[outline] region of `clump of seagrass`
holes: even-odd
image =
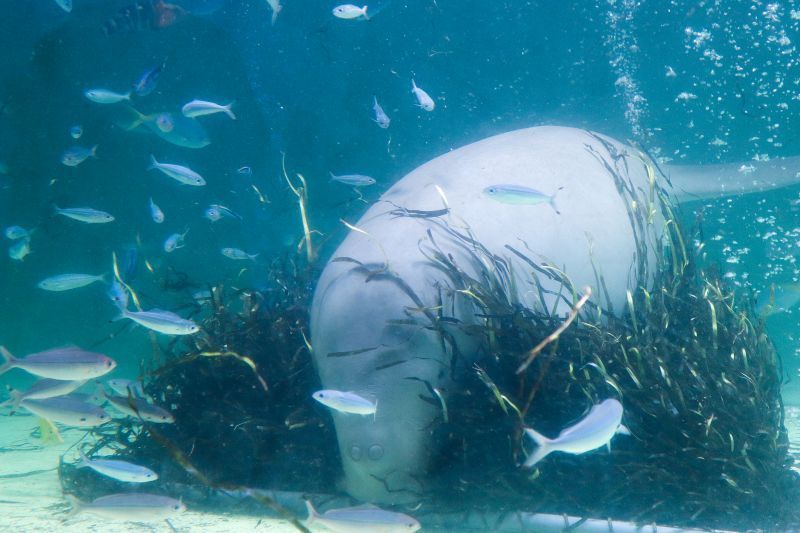
[[[598,294],[585,304],[572,324],[534,354],[531,349],[562,326],[565,318],[552,312],[555,300],[574,308],[583,294],[556,265],[531,259],[527,253],[507,245],[505,258],[493,254],[469,234],[437,219],[431,219],[469,258],[466,262],[442,251],[431,232],[425,249],[431,262],[447,274],[449,284],[441,289],[475,307],[475,324],[460,324],[470,335],[483,334],[484,355],[472,372],[453,389],[449,403],[449,423],[436,430],[451,441],[438,465],[444,489],[436,496],[446,506],[556,513],[698,527],[787,528],[800,524],[800,514],[795,503],[800,490],[797,477],[791,470],[780,390],[782,375],[780,361],[750,303],[725,284],[712,267],[704,270],[700,249],[689,251],[664,194],[655,185],[653,168],[643,159],[612,152],[608,168],[629,208],[638,250],[633,262],[643,285],[628,294],[626,309],[612,310],[599,272],[597,278]],[[609,397],[619,398],[625,409],[624,421],[634,436],[614,438],[612,451],[573,456],[559,453],[549,456],[531,472],[515,467],[524,459],[522,429],[523,424],[552,437],[583,415],[589,406]],[[508,256],[529,265],[531,281],[539,300],[532,310],[520,304]],[[626,167],[638,161],[646,165],[653,187],[650,195],[626,186]],[[656,207],[664,220],[662,239],[652,236]],[[655,250],[655,268],[646,260],[647,249]]]
[[[310,289],[313,272],[282,259],[271,266],[265,290],[257,291],[225,286],[213,287],[197,318],[202,330],[191,349],[171,354],[163,366],[151,370],[145,379],[145,391],[175,414],[176,421],[173,425],[127,424],[102,442],[118,450],[117,457],[148,465],[160,474],[159,483],[186,483],[220,489],[236,487],[255,487],[288,490],[327,492],[334,485],[339,466],[334,432],[328,421],[314,407],[310,392],[319,388],[318,379],[312,363],[307,342]]]

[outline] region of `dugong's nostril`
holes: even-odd
[[[350,455],[351,459],[355,461],[359,461],[362,457],[362,450],[360,446],[356,445],[352,445],[350,448]]]
[[[369,447],[368,456],[370,460],[377,461],[382,457],[384,453],[384,449],[381,445],[375,444]]]

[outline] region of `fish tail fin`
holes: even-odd
[[[366,20],[370,20],[369,16],[367,12],[368,6],[366,5],[365,4],[362,8],[363,15],[365,19]]]
[[[254,253],[256,254],[247,254],[249,258],[250,259],[254,261],[256,261],[256,260],[259,255],[259,253]]]
[[[10,398],[2,403],[0,407],[3,407],[7,405],[11,405],[11,409],[10,414],[13,415],[19,408],[23,396],[21,392],[9,386],[7,386],[8,391]]]
[[[278,10],[273,10],[271,18],[271,25],[274,26],[276,22],[278,14]]]
[[[14,367],[17,361],[9,351],[4,346],[0,346],[0,355],[5,361],[0,367],[0,374],[2,374]]]
[[[127,131],[130,131],[136,129],[146,121],[148,117],[129,105],[124,105],[123,107],[134,118],[126,120],[119,120],[115,122],[117,126]]]
[[[58,429],[53,422],[45,418],[38,417],[38,421],[40,432],[40,439],[43,444],[48,445],[63,444],[64,441]]]
[[[158,162],[153,154],[150,154],[150,164],[147,169],[148,170],[152,170],[158,168]]]
[[[530,468],[536,464],[553,451],[550,445],[552,441],[529,427],[524,429],[526,435],[530,437],[535,443],[537,447],[532,453],[528,455],[522,466],[526,468]]]
[[[337,176],[333,174],[333,173],[329,171],[330,179],[331,182],[335,181]]]
[[[235,101],[233,101],[228,104],[229,105],[223,106],[224,111],[232,120],[236,120],[237,118],[235,114],[233,112],[231,108],[235,103]]]
[[[111,319],[112,322],[114,322],[127,318],[127,314],[128,312],[126,308],[127,306],[127,300],[126,298],[123,305],[122,301],[117,303],[117,307],[119,312],[116,316]]]
[[[314,508],[312,504],[309,500],[305,500],[306,508],[308,513],[308,517],[305,521],[305,526],[309,526],[317,519],[321,516]]]
[[[133,91],[128,91],[124,96],[124,98],[122,99],[129,101],[131,100],[132,92]]]
[[[128,386],[128,389],[136,396],[143,399],[147,398],[143,388],[142,382],[138,380]]]
[[[85,468],[89,466],[89,461],[85,454],[81,451],[79,451],[79,455],[80,457],[79,462],[76,466],[76,468]]]
[[[102,400],[103,402],[107,401],[107,396],[103,384],[97,380],[94,394],[92,399],[97,399],[98,401]]]
[[[556,197],[560,191],[564,189],[564,187],[559,187],[555,193],[550,197],[549,203],[556,213],[560,215],[561,213],[556,203]]]
[[[97,154],[97,150],[99,146],[99,144],[95,144],[91,149],[90,156],[96,159],[98,158]]]
[[[414,92],[417,88],[414,77],[413,79],[412,77],[412,92]]]
[[[64,498],[67,500],[71,507],[68,513],[67,518],[71,518],[77,514],[81,511],[83,507],[83,503],[75,496],[71,494],[64,494]]]
[[[0,408],[4,407],[10,404],[14,405],[13,404],[14,398],[13,393],[15,389],[8,385],[6,385],[6,388],[10,396],[10,398],[0,403]],[[12,413],[13,415],[13,411],[12,409]]]

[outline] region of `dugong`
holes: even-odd
[[[623,309],[628,291],[648,282],[664,224],[660,208],[654,209],[646,228],[636,227],[630,209],[650,209],[646,202],[659,190],[668,203],[768,189],[794,183],[800,164],[796,158],[780,160],[739,172],[739,165],[698,167],[667,167],[663,176],[643,152],[608,137],[580,129],[547,126],[512,131],[470,144],[427,162],[395,183],[358,221],[326,265],[316,287],[311,310],[311,339],[313,358],[324,388],[356,393],[377,403],[375,417],[333,412],[347,493],[360,500],[379,503],[412,502],[424,494],[429,461],[440,445],[431,438],[442,409],[419,398],[430,395],[428,385],[445,391],[452,382],[453,345],[457,347],[459,363],[467,369],[477,352],[476,341],[454,332],[452,342],[444,342],[439,332],[409,323],[412,318],[424,325],[426,308],[469,324],[478,322],[475,309],[463,298],[454,297],[447,274],[430,261],[426,251],[435,246],[473,276],[476,272],[475,258],[445,228],[453,228],[482,244],[488,252],[506,260],[519,303],[534,309],[538,295],[531,283],[531,268],[507,249],[507,245],[561,268],[577,288],[591,286],[604,307]],[[483,191],[498,184],[510,184],[540,191],[545,196],[557,195],[558,211],[546,202],[523,204],[502,202]],[[598,273],[604,278],[605,289],[597,290]],[[566,302],[557,311],[562,315],[570,310]],[[423,212],[440,214],[433,217],[412,216]]]

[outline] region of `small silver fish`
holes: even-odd
[[[430,112],[435,109],[435,104],[432,98],[428,94],[427,92],[417,86],[414,79],[412,79],[412,92],[415,96],[417,100],[419,107],[426,111]]]
[[[98,145],[95,145],[91,148],[87,148],[79,145],[75,145],[65,150],[62,154],[61,159],[61,163],[67,166],[74,167],[78,166],[90,157],[96,158]]]
[[[421,527],[420,523],[411,516],[401,513],[383,510],[373,505],[368,504],[355,507],[332,509],[320,514],[316,511],[310,501],[306,500],[306,507],[309,515],[304,525],[310,529],[315,525],[320,525],[329,530],[339,533],[412,533],[418,531]]]
[[[55,3],[64,11],[68,13],[72,11],[73,5],[73,0],[55,0]]]
[[[188,233],[188,229],[183,233],[174,233],[167,237],[164,243],[163,248],[165,252],[170,253],[176,250],[185,246],[185,237]]]
[[[40,281],[37,285],[40,289],[57,292],[66,291],[86,286],[96,282],[105,281],[105,274],[99,275],[69,273],[50,277]]]
[[[109,299],[119,308],[127,308],[128,300],[128,294],[125,288],[121,285],[117,279],[114,279],[111,284],[107,292]]]
[[[71,516],[81,513],[89,513],[106,519],[142,522],[151,522],[164,520],[185,511],[186,507],[182,502],[169,497],[144,493],[124,493],[122,494],[114,494],[100,497],[91,502],[85,503],[70,495],[64,495],[72,507],[70,512]]]
[[[97,459],[89,460],[81,451],[79,464],[78,462],[77,468],[89,468],[105,476],[120,481],[132,483],[140,483],[151,482],[157,480],[158,476],[155,472],[148,468],[121,460],[103,459]]]
[[[161,333],[171,335],[190,335],[199,332],[200,328],[196,323],[188,319],[184,319],[172,312],[158,309],[154,309],[147,311],[129,311],[125,309],[121,309],[121,314],[117,319],[126,318],[130,319],[148,329]]]
[[[562,191],[563,187],[559,188],[555,194],[551,195],[546,194],[534,189],[518,185],[500,184],[487,187],[483,189],[483,193],[488,197],[502,203],[517,205],[534,205],[544,203],[548,203],[558,215],[560,212],[555,202],[555,198],[558,191]]]
[[[47,420],[70,426],[81,427],[92,427],[100,425],[109,421],[110,417],[103,409],[93,404],[65,396],[38,400],[32,399],[24,399],[19,402],[19,406],[36,415]]]
[[[67,208],[60,208],[55,205],[55,213],[78,221],[90,224],[105,223],[109,223],[115,220],[114,216],[106,212],[87,207]]]
[[[623,408],[620,402],[615,399],[608,399],[598,404],[593,406],[587,415],[575,424],[561,431],[557,438],[549,439],[530,428],[524,428],[525,434],[533,440],[538,446],[526,459],[523,466],[529,468],[543,459],[549,454],[555,452],[563,452],[573,454],[582,454],[610,444],[611,440],[616,433],[631,434],[621,423],[623,412]]]
[[[221,211],[217,207],[211,206],[204,211],[204,217],[208,219],[213,222],[219,221],[222,217]]]
[[[0,406],[11,405],[13,410],[17,409],[21,401],[28,399],[47,399],[67,395],[84,385],[87,380],[60,380],[45,378],[37,381],[24,391],[18,391],[12,390],[10,399],[3,402]]]
[[[272,11],[271,21],[271,25],[275,25],[278,15],[283,8],[284,7],[280,4],[280,0],[267,0],[267,2]]]
[[[28,230],[16,225],[5,228],[4,233],[6,237],[11,240],[16,240],[22,238],[29,238],[33,230]]]
[[[247,166],[243,166],[238,169],[237,168],[237,173],[246,176],[251,176],[253,172],[251,167]]]
[[[203,303],[212,301],[212,292],[209,290],[201,290],[193,293],[192,298],[199,303]]]
[[[175,422],[174,416],[168,411],[143,399],[130,396],[122,396],[108,395],[102,390],[102,386],[98,387],[98,396],[112,405],[118,411],[126,415],[134,418],[138,418],[151,423],[156,423],[171,424]]]
[[[9,247],[8,251],[9,257],[15,260],[23,261],[26,256],[31,253],[30,241],[30,237],[26,237],[19,240],[13,245]]]
[[[175,164],[161,163],[157,161],[153,155],[151,155],[151,164],[148,168],[148,170],[156,169],[179,182],[187,185],[198,186],[203,186],[207,184],[203,177],[191,169],[187,167]]]
[[[375,179],[369,176],[356,174],[336,175],[329,173],[332,181],[335,181],[354,187],[370,186],[376,183]]]
[[[375,114],[374,122],[379,125],[380,128],[386,129],[390,126],[391,120],[377,101],[377,97],[374,98],[373,110]]]
[[[70,127],[69,133],[72,138],[76,140],[80,138],[83,134],[83,130],[82,126],[78,125],[77,125]]]
[[[102,104],[112,104],[131,99],[131,92],[124,93],[119,93],[105,89],[97,88],[99,89],[90,89],[85,91],[84,94],[86,98],[94,102]]]
[[[233,106],[234,102],[224,105],[217,104],[213,102],[198,100],[194,100],[182,106],[182,114],[187,117],[192,118],[219,113],[221,112],[227,114],[232,120],[236,120],[236,117],[230,108]]]
[[[149,200],[149,206],[152,220],[156,223],[161,224],[165,219],[164,214],[160,207],[155,203],[151,197]]]
[[[139,96],[146,96],[152,93],[155,89],[162,72],[166,64],[164,61],[161,64],[149,69],[141,74],[133,86],[134,92]]]
[[[343,4],[333,8],[332,13],[337,18],[348,20],[356,19],[362,17],[367,20],[370,19],[367,12],[368,6],[359,7],[352,4]]]
[[[221,248],[221,254],[226,257],[230,259],[237,260],[245,260],[249,259],[255,261],[259,254],[250,254],[238,248],[229,247]]]
[[[15,358],[4,346],[0,346],[0,355],[7,360],[0,368],[0,375],[13,368],[20,368],[39,377],[63,380],[79,380],[96,378],[108,373],[116,367],[116,362],[103,354],[85,351],[77,347],[63,347],[30,354],[23,358]]]
[[[326,406],[339,412],[362,415],[370,415],[375,416],[377,409],[377,401],[373,402],[353,392],[347,392],[335,390],[321,390],[313,393],[312,396],[315,400]]]

